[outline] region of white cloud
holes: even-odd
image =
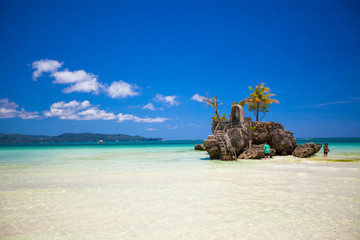
[[[158,101],[164,102],[172,106],[180,105],[180,102],[177,100],[175,100],[179,97],[177,95],[167,96],[162,95],[158,93],[157,93],[155,97],[155,100]]]
[[[178,128],[178,126],[171,126],[173,127],[168,127],[169,130],[173,130]]]
[[[320,107],[329,105],[342,104],[355,103],[360,102],[360,98],[350,98],[353,100],[342,101],[344,100],[336,101],[335,101],[327,103],[317,104],[313,106],[315,107]]]
[[[54,83],[61,84],[67,84],[79,82],[88,81],[94,78],[96,78],[98,77],[94,75],[90,73],[90,74],[84,71],[85,70],[70,71],[67,69],[63,70],[65,71],[61,71],[55,72],[51,75],[56,79],[52,82]]]
[[[74,100],[67,103],[63,101],[52,104],[49,111],[44,111],[44,117],[58,117],[61,119],[84,120],[111,120],[116,119],[115,114],[106,112],[106,111],[98,109],[98,106],[91,105],[89,101],[84,101],[82,102]]]
[[[155,131],[159,129],[156,129],[152,128],[148,128],[144,130],[149,131]]]
[[[170,120],[167,118],[162,117],[150,118],[146,117],[144,118],[137,118],[134,120],[135,122],[144,123],[161,123],[167,120]]]
[[[25,111],[25,109],[23,108],[21,108],[21,111],[17,111],[17,116],[23,119],[31,119],[40,118],[39,114],[40,113],[36,111],[32,112]]]
[[[19,117],[23,119],[31,119],[38,118],[40,117],[38,112],[31,112],[25,111],[24,107],[20,109],[20,111],[16,109],[19,107],[15,102],[11,102],[6,98],[4,99],[0,99],[0,118],[12,118]]]
[[[100,120],[98,119],[105,120],[111,120],[116,119],[116,116],[112,113],[107,113],[106,111],[97,109],[97,108],[95,107],[79,112],[78,116],[83,117],[83,120]]]
[[[34,61],[32,64],[32,68],[35,69],[36,69],[33,73],[33,79],[35,82],[37,78],[41,76],[43,72],[54,72],[63,65],[63,62],[59,62],[55,60],[50,60],[46,59],[44,60]]]
[[[168,118],[158,117],[154,118],[144,117],[146,118],[141,118],[131,114],[123,114],[121,113],[117,115],[118,119],[118,122],[131,121],[141,123],[161,123],[167,120],[169,120]]]
[[[106,91],[111,98],[125,98],[127,97],[139,95],[139,93],[134,90],[138,87],[136,85],[132,84],[130,84],[121,80],[120,81],[116,81],[112,82],[110,86],[106,89]]]
[[[163,117],[159,117],[151,118],[147,117],[141,118],[137,116],[130,114],[121,114],[115,115],[114,113],[99,109],[97,105],[93,105],[88,101],[78,101],[74,100],[69,102],[60,101],[52,104],[49,110],[43,112],[43,116],[47,118],[50,117],[58,117],[59,119],[76,120],[116,120],[117,118],[118,122],[131,121],[139,123],[161,123],[170,119]],[[19,106],[15,102],[11,102],[6,98],[4,99],[0,99],[0,118],[10,118],[19,117],[23,119],[32,119],[40,117],[38,112],[28,112],[23,109],[17,110]]]
[[[152,103],[150,103],[146,104],[146,105],[141,108],[143,109],[147,109],[153,111],[157,110],[156,109]]]
[[[118,122],[130,121],[134,120],[136,116],[129,114],[123,114],[121,113],[117,115],[118,119]]]
[[[32,67],[36,69],[33,73],[33,79],[35,80],[44,72],[51,72],[50,76],[56,79],[51,83],[58,84],[64,84],[69,85],[62,91],[65,93],[79,92],[92,93],[98,94],[98,93],[102,92],[106,94],[112,98],[124,98],[139,95],[139,94],[136,90],[139,88],[134,84],[130,84],[122,80],[118,81],[113,81],[109,86],[99,81],[98,76],[94,74],[82,70],[70,71],[66,69],[62,71],[57,70],[64,64],[54,60],[48,60],[46,59],[33,62]]]
[[[191,97],[192,100],[200,102],[203,102],[203,97],[196,93],[196,94]]]
[[[70,84],[70,86],[69,86],[63,90],[64,93],[79,92],[93,92],[97,94],[103,87],[103,85],[99,82],[98,81],[98,76],[94,75],[95,74],[85,72],[84,70],[70,71],[66,69],[67,70],[52,73],[52,75],[50,75],[56,79],[52,83],[59,84]]]

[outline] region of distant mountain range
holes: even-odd
[[[65,133],[58,136],[33,135],[11,134],[0,134],[0,143],[4,144],[5,143],[55,143],[78,142],[97,142],[101,141],[106,142],[141,141],[162,141],[162,138],[149,138],[138,136],[133,136],[121,134],[109,134],[87,133]]]

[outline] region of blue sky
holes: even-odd
[[[250,94],[248,87],[265,82],[281,103],[271,106],[271,112],[262,120],[280,122],[297,137],[360,137],[360,1],[352,1],[161,1],[25,1],[5,0],[0,2],[0,72],[1,76],[0,103],[0,133],[13,133],[57,135],[66,132],[86,132],[119,133],[169,139],[204,139],[211,133],[210,125],[213,109],[191,98],[196,94],[204,95],[205,91],[212,95],[217,95],[223,104],[220,108],[220,113],[229,113],[231,102],[242,100]]]

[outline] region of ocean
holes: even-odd
[[[177,141],[126,143],[84,144],[56,144],[0,145],[0,239],[113,239],[130,240],[147,239],[151,240],[172,239],[204,239],[208,240],[217,239],[287,239],[360,239],[360,138],[349,138],[347,139],[298,139],[298,143],[311,142],[329,143],[330,153],[326,159],[321,151],[311,158],[302,159],[289,156],[277,156],[269,160],[251,160],[227,161],[209,160],[208,153],[193,150],[195,144],[202,141]]]

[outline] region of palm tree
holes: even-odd
[[[246,103],[247,103],[251,106],[254,106],[256,110],[256,122],[260,121],[259,120],[259,110],[261,105],[269,105],[273,103],[279,104],[278,103],[280,102],[278,100],[269,98],[275,96],[275,94],[271,94],[270,92],[270,88],[263,86],[266,84],[264,83],[260,83],[262,84],[255,86],[255,90],[250,86],[249,85],[249,90],[253,91],[250,95],[250,96],[245,99]]]

